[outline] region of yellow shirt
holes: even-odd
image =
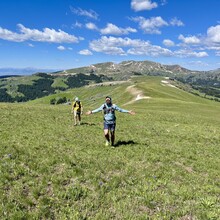
[[[72,107],[72,108],[74,111],[81,112],[82,104],[79,100],[79,102],[77,101],[75,102],[73,102]]]

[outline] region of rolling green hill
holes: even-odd
[[[88,86],[77,88],[24,103],[0,103],[0,200],[0,219],[127,219],[219,219],[220,213],[220,174],[219,170],[220,140],[220,103],[205,99],[186,92],[177,88],[164,78],[158,77],[134,77],[130,81],[117,85]],[[85,112],[100,106],[106,94],[112,96],[114,102],[123,108],[136,111],[136,115],[130,115],[117,112],[116,144],[114,148],[104,146],[102,114],[82,115],[82,126],[73,126],[71,111],[70,105],[49,105],[50,99],[59,96],[65,96],[71,99],[76,96],[82,100]]]
[[[47,96],[51,94],[60,93],[58,92],[73,88],[77,88],[94,83],[98,83],[111,80],[111,78],[102,75],[98,76],[93,74],[89,74],[85,75],[80,73],[76,75],[67,76],[63,75],[62,76],[56,75],[52,75],[44,73],[39,73],[29,76],[15,77],[11,77],[0,79],[0,102],[24,102]]]

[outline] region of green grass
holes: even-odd
[[[11,97],[15,97],[16,95],[20,95],[20,94],[18,91],[17,93],[18,85],[23,85],[21,84],[28,85],[32,85],[34,81],[35,80],[39,79],[39,77],[35,75],[30,76],[12,77],[0,80],[0,86],[2,86],[2,88],[6,88],[9,94],[13,96]]]
[[[76,98],[74,97],[79,97],[82,101],[84,103],[89,107],[99,107],[96,105],[101,105],[105,96],[110,95],[115,100],[113,101],[118,103],[118,101],[125,103],[129,101],[133,96],[129,94],[124,91],[129,84],[130,86],[130,82],[126,84],[121,85],[123,86],[118,86],[114,85],[110,86],[95,86],[83,87],[75,89],[71,89],[64,92],[62,92],[45,97],[41,98],[31,101],[28,102],[31,104],[49,104],[51,99],[59,97],[67,97],[65,98],[72,100]]]
[[[66,79],[64,78],[55,78],[53,83],[52,86],[52,87],[56,88],[57,87],[68,88],[68,85],[64,82],[66,82]]]
[[[82,126],[73,126],[70,106],[60,105],[53,106],[48,104],[51,96],[22,104],[0,104],[0,201],[0,219],[129,219],[215,219],[219,219],[220,213],[220,174],[219,170],[220,140],[220,104],[160,84],[161,78],[154,77],[134,78],[136,87],[152,98],[147,100],[140,100],[130,105],[122,106],[132,99],[132,95],[124,91],[127,85],[115,86],[82,88],[68,91],[65,95],[71,97],[79,96],[84,104],[85,111],[99,107],[106,95],[111,95],[116,104],[127,109],[133,109],[137,113],[133,116],[117,112],[116,148],[104,147],[102,115],[98,113],[90,116],[82,115]]]

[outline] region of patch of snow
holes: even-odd
[[[132,64],[134,62],[130,61],[132,62],[129,62],[125,64],[122,65],[125,66]]]
[[[175,88],[177,88],[177,87],[171,84],[168,84],[168,86]]]
[[[165,86],[165,85],[169,86],[173,88],[177,88],[177,87],[171,84],[169,84],[171,83],[165,80],[162,80],[161,82],[162,84],[161,85]]]
[[[90,67],[96,69],[96,67],[94,65],[90,65]]]

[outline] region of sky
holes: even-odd
[[[214,70],[220,68],[220,0],[164,0],[0,0],[0,68],[31,68],[52,69],[61,70],[91,65],[96,63],[109,62],[117,63],[130,60],[141,61],[147,60],[163,64],[172,65],[176,64],[191,70]]]

